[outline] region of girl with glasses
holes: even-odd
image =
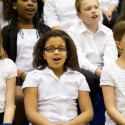
[[[36,124],[39,125],[69,125],[73,124],[75,125],[79,125],[87,123],[92,120],[93,116],[93,111],[92,106],[89,95],[89,88],[84,76],[78,71],[80,70],[79,66],[75,44],[66,32],[58,30],[54,30],[46,33],[39,39],[35,46],[33,56],[33,66],[35,70],[29,73],[26,78],[24,82],[22,87],[24,94],[24,98],[25,110],[27,117],[30,122],[30,125]],[[79,105],[81,110],[81,114],[79,116],[77,110],[77,105],[76,101],[78,98]]]

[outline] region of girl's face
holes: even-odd
[[[67,58],[67,48],[64,40],[60,37],[52,37],[48,39],[45,45],[45,50],[43,54],[44,59],[47,61],[48,65],[49,68],[54,71],[55,69],[58,70],[63,71],[64,64]]]
[[[36,14],[37,8],[37,0],[17,0],[17,2],[15,3],[13,3],[13,9],[16,9],[18,14],[19,20],[26,20],[24,21],[32,20],[35,14]]]
[[[81,2],[81,6],[80,11],[82,12],[78,13],[77,12],[77,16],[82,20],[84,20],[82,21],[86,24],[84,25],[92,25],[92,26],[96,24],[98,24],[98,23],[100,19],[100,11],[99,4],[97,0],[84,0]]]

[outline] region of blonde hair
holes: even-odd
[[[8,58],[7,57],[7,55],[3,48],[2,38],[1,33],[0,31],[0,59]]]
[[[76,0],[75,3],[75,5],[76,11],[80,13],[81,5],[82,1],[85,1],[83,0]],[[98,4],[99,4],[98,0],[97,0]]]
[[[76,11],[80,13],[81,3],[83,0],[76,0],[75,3],[75,5]]]

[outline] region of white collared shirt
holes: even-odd
[[[33,58],[33,50],[34,46],[38,39],[37,33],[36,29],[20,29],[23,31],[20,31],[17,35],[17,52],[16,61],[15,63],[17,67],[17,69],[22,71],[23,72],[29,72],[35,69],[33,68],[32,64]]]
[[[75,4],[75,0],[47,0],[45,1],[44,10],[44,18],[45,24],[46,24],[52,28],[54,26],[60,25],[64,30],[66,30],[73,24],[81,20],[77,17],[76,13]]]
[[[116,98],[115,96],[116,107],[117,109],[123,116],[125,119],[125,70],[121,69],[116,63],[114,60],[112,61],[108,64],[108,65],[103,68],[101,77],[100,81],[100,85],[103,86],[107,85],[110,86],[114,87],[115,89],[115,94]],[[107,113],[106,114],[106,121],[105,125],[117,125],[117,123],[116,123],[109,117]]]
[[[78,90],[81,91],[90,91],[88,85],[84,76],[80,73],[76,71],[73,71],[69,69],[58,79],[54,72],[48,68],[43,69],[45,70],[35,70],[29,73],[28,74],[25,81],[24,82],[22,88],[23,90],[28,87],[37,87],[38,89],[38,112],[49,120],[54,123],[66,122],[71,120],[75,118],[77,115],[77,105],[76,101],[78,98]]]
[[[98,0],[100,4],[100,8],[102,8],[106,10],[108,10],[109,6],[112,4],[116,4],[116,6],[118,6],[119,0]]]
[[[115,42],[113,38],[113,34],[111,30],[102,24],[99,24],[99,26],[97,31],[94,35],[90,30],[89,31],[86,27],[82,21],[70,27],[70,29],[68,31],[69,35],[71,36],[74,41],[77,48],[78,57],[80,66],[82,68],[91,71],[93,73],[95,73],[95,71],[97,68],[101,68],[112,59],[116,59],[118,54],[117,55],[117,50]]]
[[[5,105],[6,97],[5,99],[6,91],[6,80],[17,76],[17,69],[13,61],[7,58],[3,59],[0,59],[0,113],[3,113],[5,109]]]

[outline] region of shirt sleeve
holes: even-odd
[[[6,65],[5,70],[6,79],[9,79],[17,76],[17,69],[15,64],[12,60],[8,59],[5,59],[5,67]]]
[[[88,70],[94,74],[96,69],[99,68],[92,63],[86,58],[85,53],[83,53],[82,49],[79,42],[77,42],[81,40],[79,40],[79,36],[77,36],[75,32],[72,32],[77,30],[71,28],[68,30],[68,34],[70,35],[74,42],[76,46],[77,50],[78,59],[81,70],[82,69]]]
[[[23,92],[25,88],[30,87],[38,87],[39,86],[39,82],[37,74],[35,71],[36,70],[29,72],[26,77],[25,81],[23,83],[22,88]]]
[[[90,91],[88,84],[83,74],[80,73],[78,80],[78,90],[81,91]]]
[[[105,65],[106,65],[112,60],[114,60],[118,58],[118,54],[115,42],[114,40],[112,31],[110,30],[107,34],[105,47],[103,56],[104,64]]]
[[[111,70],[107,67],[104,67],[102,70],[100,81],[100,86],[107,85],[115,87],[113,86],[115,86],[112,78],[109,72],[107,72]]]
[[[53,0],[46,0],[44,6],[44,23],[50,27],[52,28],[54,26],[60,25],[59,17],[58,16],[56,11],[58,10],[56,10],[55,1]]]

